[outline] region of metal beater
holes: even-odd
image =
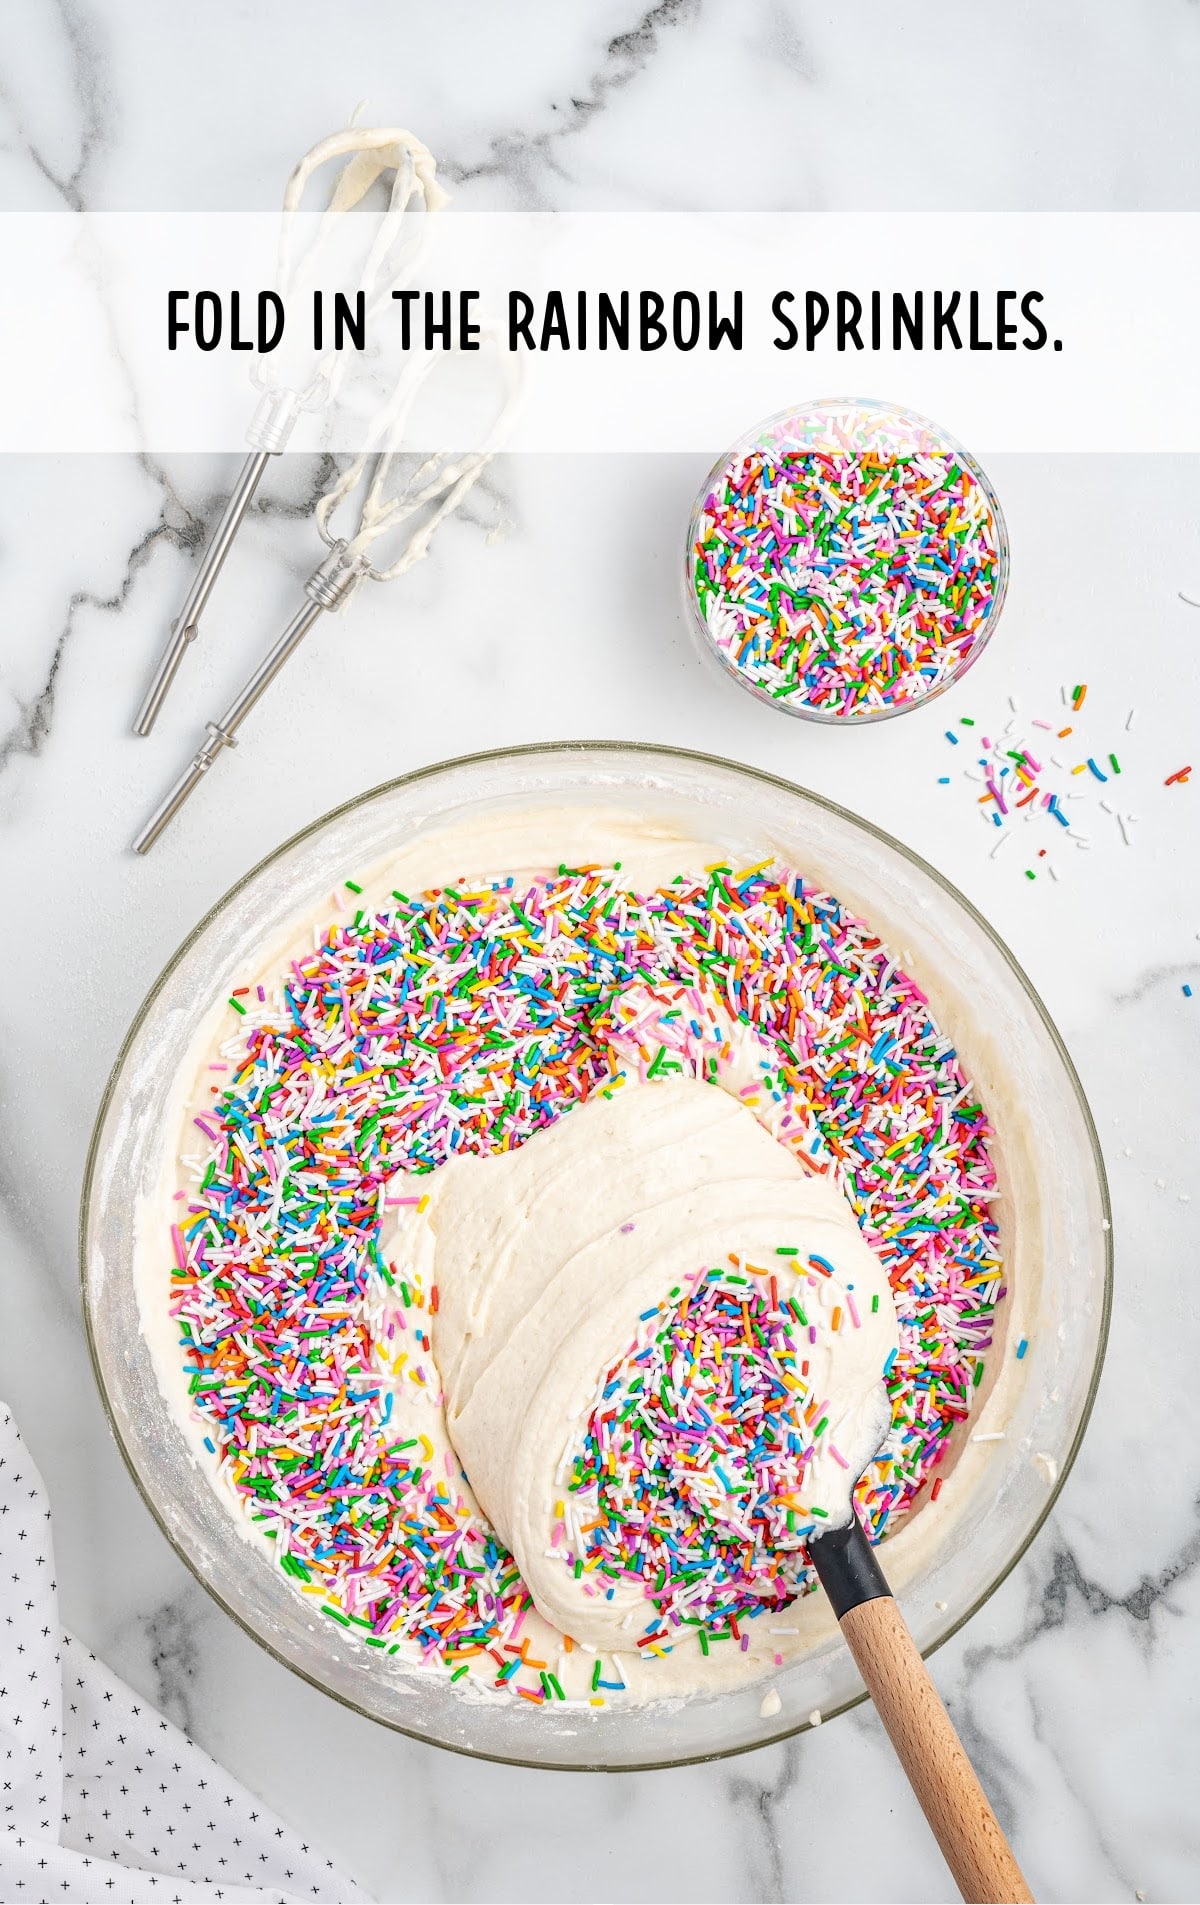
[[[391,450],[359,455],[321,500],[316,509],[317,528],[329,552],[305,584],[305,601],[220,719],[206,723],[206,736],[191,761],[132,843],[135,853],[146,854],[225,749],[236,745],[237,731],[323,611],[341,609],[365,579],[391,581],[425,556],[438,526],[458,507],[495,453],[510,417],[517,390],[517,362],[491,337],[506,386],[497,419],[480,449],[459,455],[427,455],[393,494],[398,452]],[[398,441],[408,412],[430,368],[428,361],[408,367],[389,409],[389,440]],[[330,521],[341,504],[362,487],[363,497],[356,530],[347,540],[334,535]],[[399,555],[387,566],[375,566],[368,553],[380,537],[397,531],[403,540]]]
[[[317,283],[317,261],[325,253],[334,222],[355,209],[381,177],[392,174],[386,209],[377,222],[358,282],[369,315],[413,275],[427,239],[425,215],[438,211],[447,200],[436,180],[434,159],[423,143],[401,128],[349,128],[321,141],[302,158],[290,176],[284,195],[278,277],[284,296],[298,295]],[[246,437],[251,447],[217,528],[210,541],[138,713],[134,732],[148,736],[190,644],[196,639],[202,615],[269,460],[285,449],[301,413],[330,403],[346,370],[346,355],[330,349],[300,389],[272,383],[262,362],[254,364],[251,377],[263,393]],[[312,243],[298,255],[294,240],[294,225],[308,182],[321,167],[338,158],[345,158]]]

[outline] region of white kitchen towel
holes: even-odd
[[[8,1905],[92,1905],[191,1904],[312,1901],[339,1904],[366,1896],[147,1703],[140,1699],[59,1624],[49,1508],[44,1488],[7,1407],[0,1402],[0,1898]]]

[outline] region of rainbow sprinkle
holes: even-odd
[[[769,1605],[779,1609],[810,1585],[801,1549],[827,1512],[804,1507],[806,1470],[827,1431],[826,1399],[813,1394],[805,1352],[813,1327],[797,1298],[780,1296],[776,1278],[733,1257],[725,1264],[698,1271],[688,1287],[642,1319],[653,1326],[604,1377],[578,1449],[568,1449],[567,1497],[552,1540],[564,1564],[598,1587],[624,1580],[640,1585],[654,1612],[636,1644],[654,1653],[686,1626],[713,1631]]]
[[[995,503],[969,461],[932,424],[885,406],[860,403],[816,407],[768,425],[749,447],[740,448],[710,484],[690,544],[689,565],[701,620],[723,661],[762,696],[793,710],[843,720],[863,719],[908,707],[946,687],[983,647],[1002,590],[1004,533]]]
[[[1101,767],[1099,749],[1085,754],[1075,720],[1056,721],[1040,716],[1026,722],[1018,713],[1016,700],[1010,698],[1010,716],[982,724],[967,716],[959,717],[962,728],[981,729],[959,771],[987,831],[993,858],[1022,822],[1049,823],[1041,829],[1053,845],[1088,852],[1094,843],[1093,824],[1105,826],[1119,835],[1126,848],[1133,844],[1139,817],[1125,805],[1123,768],[1116,753],[1105,748]],[[1082,709],[1089,689],[1086,683],[1061,691],[1072,718]],[[1055,881],[1060,877],[1056,864],[1049,859],[1046,870]],[[1048,859],[1048,846],[1031,850],[1038,859]],[[946,730],[946,739],[956,744],[967,738]],[[950,776],[937,775],[938,785],[949,784]],[[1133,711],[1125,721],[1126,732],[1132,728]],[[1036,879],[1033,869],[1025,868],[1025,878]]]
[[[1003,1290],[986,1119],[923,995],[866,925],[797,875],[769,864],[740,874],[727,865],[636,895],[611,870],[563,868],[551,879],[435,889],[335,923],[257,1000],[243,987],[188,1168],[192,1179],[170,1251],[172,1298],[193,1407],[230,1486],[301,1593],[363,1642],[464,1678],[463,1669],[538,1702],[559,1697],[520,1631],[531,1602],[511,1557],[479,1513],[453,1460],[437,1462],[429,1438],[391,1426],[397,1389],[436,1392],[437,1296],[383,1256],[380,1223],[389,1204],[420,1204],[419,1178],[456,1152],[514,1148],[614,1080],[609,1039],[629,990],[642,983],[709,994],[766,1041],[760,1099],[812,1124],[868,1239],[887,1268],[898,1308],[901,1349],[887,1376],[894,1417],[888,1452],[863,1478],[859,1505],[875,1537],[915,1500],[971,1406]],[[740,1360],[738,1381],[760,1415],[789,1354],[761,1287],[745,1298],[756,1353]],[[738,1619],[738,1573],[732,1565],[698,1640]],[[724,1271],[699,1311],[714,1343],[723,1327]]]

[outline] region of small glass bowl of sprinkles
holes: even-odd
[[[684,584],[701,643],[741,685],[758,698],[801,718],[844,725],[887,719],[936,697],[964,674],[987,645],[1004,600],[1009,576],[1009,538],[995,490],[975,460],[937,424],[898,405],[874,399],[836,398],[791,407],[755,427],[720,458],[700,491],[689,523]]]

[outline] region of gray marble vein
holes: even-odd
[[[190,1736],[193,1728],[193,1685],[201,1660],[201,1641],[196,1629],[194,1613],[188,1597],[180,1596],[165,1602],[143,1619],[151,1668],[155,1677],[153,1696],[155,1705]]]
[[[0,99],[8,110],[14,132],[34,168],[51,187],[64,206],[77,212],[88,209],[87,187],[90,170],[110,139],[114,102],[107,81],[94,11],[73,0],[53,0],[43,11],[44,22],[60,40],[67,57],[70,84],[76,107],[75,155],[68,169],[65,161],[53,158],[46,146],[31,130],[21,103],[5,83],[0,68]],[[9,30],[19,31],[20,14],[28,10],[13,8]]]
[[[45,676],[38,692],[25,699],[16,696],[19,717],[0,738],[0,774],[18,753],[37,757],[50,737],[63,662],[81,609],[118,613],[127,601],[139,575],[158,545],[164,541],[185,549],[195,548],[201,537],[200,525],[193,520],[181,530],[166,522],[164,513],[138,540],[128,552],[119,586],[106,596],[89,589],[74,590],[68,598]],[[142,462],[149,471],[148,459]]]
[[[504,178],[516,188],[517,203],[523,210],[549,210],[542,173],[563,174],[560,145],[584,130],[605,108],[612,95],[634,85],[666,47],[673,32],[681,32],[698,19],[704,0],[659,0],[629,28],[614,35],[604,48],[602,60],[581,82],[572,81],[564,88],[565,96],[550,100],[549,110],[555,115],[554,122],[539,132],[505,131],[491,136],[487,157],[472,163],[456,163],[451,156],[445,166],[447,178],[462,186],[483,179]]]
[[[1049,1549],[1049,1571],[1033,1594],[1024,1627],[1017,1636],[995,1647],[966,1647],[965,1665],[969,1674],[981,1670],[989,1659],[1014,1661],[1037,1641],[1052,1634],[1077,1617],[1077,1609],[1096,1620],[1115,1613],[1123,1616],[1132,1624],[1130,1630],[1138,1645],[1146,1650],[1167,1639],[1155,1617],[1162,1614],[1180,1616],[1171,1594],[1180,1583],[1191,1579],[1200,1564],[1200,1526],[1192,1527],[1170,1560],[1153,1573],[1144,1573],[1134,1588],[1123,1594],[1113,1592],[1096,1579],[1089,1578],[1071,1548],[1054,1535],[1047,1535],[1045,1544]],[[1045,1571],[1047,1554],[1038,1556],[1040,1569]]]
[[[752,1771],[733,1773],[728,1782],[728,1795],[744,1825],[750,1896],[767,1901],[782,1901],[788,1897],[786,1859],[780,1837],[779,1820],[781,1809],[795,1805],[801,1770],[802,1743],[789,1742],[777,1753],[775,1777],[766,1778]]]

